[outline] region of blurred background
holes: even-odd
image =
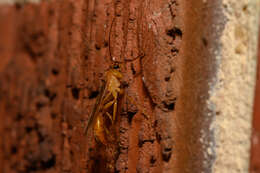
[[[260,0],[221,0],[217,1],[201,0],[145,0],[141,1],[129,0],[0,0],[0,173],[28,173],[33,172],[42,173],[72,172],[161,173],[260,173],[260,100],[259,63],[260,53],[259,18]],[[106,78],[106,72],[111,70],[116,61],[119,65],[118,69],[123,77],[119,81],[122,94],[110,105],[118,104],[115,109],[105,109],[100,96],[109,95],[109,90],[101,91],[102,85],[108,86],[110,79]],[[94,113],[102,119],[116,110],[116,124],[94,122],[89,133],[84,135],[84,129]],[[105,138],[114,137],[113,141],[101,142],[97,139]],[[108,100],[113,101],[113,96],[108,96]]]

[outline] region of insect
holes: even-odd
[[[84,132],[87,136],[89,130],[94,130],[94,136],[96,140],[102,142],[100,143],[106,144],[113,134],[109,132],[111,128],[115,123],[118,112],[118,105],[120,98],[124,92],[124,90],[121,79],[122,81],[123,76],[121,72],[120,65],[124,62],[114,61],[111,54],[110,45],[110,34],[109,37],[109,47],[110,59],[112,62],[112,66],[105,72],[104,76],[104,80],[94,107],[90,116],[90,118],[85,128]],[[127,62],[136,60],[136,59],[144,57],[144,52],[142,54],[130,60],[125,60],[124,63]],[[135,104],[135,101],[129,97],[125,97],[131,102]],[[115,18],[111,22],[110,33],[111,33],[112,28]],[[146,118],[148,117],[143,113]]]
[[[96,103],[90,116],[90,119],[85,129],[85,134],[87,134],[90,128],[93,128],[94,132],[95,139],[99,141],[104,144],[108,142],[106,138],[110,135],[109,132],[108,126],[110,125],[114,125],[116,119],[118,102],[119,96],[124,92],[122,91],[120,78],[121,80],[123,76],[119,70],[117,69],[119,66],[114,64],[112,68],[106,71],[105,76],[105,81],[104,81],[100,90],[100,93],[96,101]]]

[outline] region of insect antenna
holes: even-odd
[[[111,48],[110,43],[111,45],[111,34],[113,25],[115,21],[116,17],[115,16],[112,20],[109,33],[109,44],[108,45],[109,49],[109,53],[111,62],[115,62],[112,57]]]
[[[112,19],[112,20],[109,33],[109,41],[108,39],[109,43],[108,45],[109,49],[109,52],[110,60],[113,64],[113,67],[119,66],[119,68],[121,64],[127,62],[132,62],[140,58],[143,58],[145,55],[143,52],[139,55],[136,57],[132,59],[124,59],[124,62],[120,61],[118,61],[114,60],[111,52],[111,45],[110,47],[111,43],[111,34],[113,26],[115,22],[116,16]]]

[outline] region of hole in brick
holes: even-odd
[[[58,116],[57,115],[56,113],[51,113],[51,118],[54,119]]]
[[[179,28],[175,27],[174,27],[171,29],[166,31],[166,34],[174,39],[177,37],[175,36],[179,36],[182,37],[182,32]]]
[[[153,164],[157,161],[156,160],[155,156],[151,156],[150,161],[151,164]]]
[[[170,74],[171,73],[175,72],[175,68],[173,66],[170,70]]]
[[[39,143],[45,142],[44,141],[45,139],[43,135],[38,131],[37,130],[38,139]]]
[[[124,88],[128,88],[129,87],[129,83],[126,81],[122,81],[122,87]]]
[[[71,91],[72,95],[74,99],[79,99],[79,95],[80,89],[78,88],[72,88]]]
[[[165,148],[162,153],[163,160],[167,162],[169,161],[171,157],[172,149],[170,148]]]
[[[49,11],[48,11],[50,16],[53,16],[54,14],[54,9],[49,9]]]
[[[154,143],[154,140],[153,139],[149,139],[143,140],[139,139],[138,144],[138,145],[140,148],[146,143]]]
[[[42,109],[40,108],[42,108],[46,105],[42,102],[37,102],[36,104],[36,108],[38,111]]]
[[[53,99],[56,98],[57,94],[55,93],[53,93],[50,98],[50,102],[51,101],[55,100]]]
[[[138,147],[141,148],[143,146],[144,142],[140,140],[138,142]]]
[[[11,154],[16,154],[17,152],[17,147],[16,146],[12,146],[11,149]]]
[[[156,138],[158,142],[159,144],[161,140],[162,139],[160,134],[158,133],[156,133]]]
[[[70,124],[68,124],[68,129],[72,130],[73,128],[74,127]]]
[[[154,123],[154,127],[155,129],[158,125],[158,120],[155,120]]]
[[[169,152],[173,149],[169,148],[165,148],[164,150],[165,152]]]
[[[56,76],[57,75],[59,74],[59,70],[54,68],[52,70],[52,74]]]
[[[71,149],[70,151],[70,155],[73,156],[74,154],[74,153]]]
[[[170,81],[170,77],[168,76],[169,77],[165,77],[165,81],[167,82]]]
[[[175,108],[175,102],[168,104],[165,102],[163,102],[164,107],[169,110],[173,111]]]
[[[134,116],[137,112],[127,112],[128,122],[131,123]]]
[[[16,119],[14,120],[19,121],[23,118],[23,116],[21,113],[17,113],[16,118]]]
[[[207,39],[203,37],[202,40],[204,46],[206,47],[208,44],[208,43]]]
[[[95,45],[96,50],[100,50],[101,49],[100,45],[96,44]]]
[[[30,133],[33,129],[34,128],[28,126],[26,127],[25,128],[26,133]]]
[[[45,89],[44,91],[44,95],[49,98],[50,101],[53,101],[56,96],[57,96],[56,93],[51,93],[49,89]]]
[[[49,169],[54,166],[55,166],[56,162],[56,156],[55,155],[51,155],[53,156],[49,159],[45,161],[41,161],[41,165],[42,169],[45,169],[43,170],[48,169]]]
[[[108,42],[106,40],[104,43],[104,47],[108,47]]]
[[[44,94],[46,97],[50,97],[50,91],[47,89],[44,90]]]
[[[178,53],[180,51],[178,49],[174,48],[172,48],[171,51],[173,53]]]
[[[89,99],[92,99],[97,97],[99,93],[99,91],[92,91],[91,93],[90,91]]]
[[[133,63],[131,63],[131,67],[132,73],[134,76],[136,73],[136,71],[135,71]]]

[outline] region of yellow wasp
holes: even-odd
[[[101,90],[96,101],[96,103],[90,116],[90,118],[85,129],[85,134],[87,134],[89,129],[93,127],[95,139],[99,141],[104,144],[108,143],[107,142],[107,138],[109,135],[109,130],[107,126],[109,126],[106,124],[113,125],[116,119],[117,111],[118,100],[119,96],[124,92],[121,88],[121,84],[120,80],[123,76],[119,70],[118,71],[119,65],[115,65],[105,73],[105,80],[101,88]],[[112,115],[109,113],[112,112]]]
[[[100,143],[106,144],[109,137],[113,136],[113,135],[109,133],[109,128],[115,124],[117,113],[117,109],[120,96],[121,95],[123,94],[123,88],[121,80],[123,77],[122,73],[120,71],[120,66],[122,62],[115,62],[112,57],[110,47],[110,34],[109,36],[109,48],[110,58],[112,62],[112,67],[105,72],[104,78],[105,78],[99,94],[89,120],[85,128],[84,133],[87,134],[90,128],[94,130],[94,135],[96,140],[102,142]],[[144,53],[142,53],[142,54],[135,58],[131,60],[124,60],[124,62],[137,60],[136,59],[144,57]],[[115,17],[112,21],[110,31],[111,34],[112,27],[115,20]],[[129,97],[127,97],[131,102],[135,103],[136,102]]]

